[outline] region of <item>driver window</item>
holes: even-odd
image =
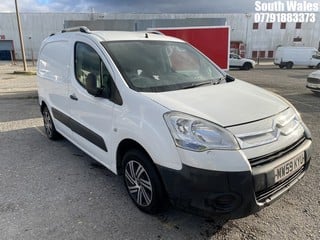
[[[88,90],[88,88],[96,88],[101,90],[101,96],[106,98],[110,96],[110,87],[112,78],[105,65],[99,56],[93,48],[88,45],[84,43],[78,42],[75,47],[75,75],[77,80],[81,86]]]

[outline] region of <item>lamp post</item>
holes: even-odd
[[[246,20],[246,26],[245,41],[245,57],[248,57],[248,34],[249,24],[249,20],[251,16],[251,14],[247,13],[245,14]]]
[[[31,41],[29,41],[31,54],[32,65],[35,66],[34,53],[33,47],[32,36],[30,36],[27,38]]]
[[[21,25],[20,21],[20,17],[19,13],[18,8],[17,0],[15,0],[15,4],[17,20],[18,26],[19,34],[21,49],[23,64],[25,73],[26,71],[27,73],[27,66],[25,54],[24,43],[22,33]]]

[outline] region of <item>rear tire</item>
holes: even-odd
[[[142,151],[135,149],[129,151],[124,155],[123,160],[123,177],[125,186],[128,192],[130,197],[134,203],[138,208],[144,212],[151,214],[159,213],[164,210],[168,203],[166,194],[158,173],[150,158],[147,154]]]
[[[244,70],[249,70],[253,67],[252,66],[250,63],[246,62],[246,64],[245,62],[242,68]]]
[[[61,135],[56,131],[51,115],[47,107],[45,106],[42,111],[42,113],[44,125],[46,136],[51,140],[55,140],[59,139]]]
[[[287,70],[288,69],[292,69],[292,68],[294,64],[291,62],[287,62],[286,65]]]

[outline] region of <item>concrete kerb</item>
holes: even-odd
[[[23,65],[21,61],[0,61],[0,73],[4,72],[9,73],[9,72],[13,73],[17,72],[19,75],[19,73],[23,73],[28,72],[26,73],[32,72],[30,73],[35,73],[36,68],[35,64],[34,64],[30,61],[27,62],[27,65],[28,71],[24,71],[23,69]]]
[[[272,60],[266,59],[268,60],[262,59],[264,60],[260,59],[259,61],[255,60],[257,62],[257,66],[263,66],[270,65],[274,65],[273,58]]]
[[[36,75],[36,71],[13,71],[13,74],[26,75]]]

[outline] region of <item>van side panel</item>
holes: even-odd
[[[278,47],[276,51],[275,56],[274,63],[279,66],[282,62],[284,64],[288,62],[292,62],[294,65],[307,66],[317,66],[320,62],[320,60],[316,60],[311,57],[317,54],[317,50],[315,48],[311,47]]]
[[[66,114],[65,110],[69,107],[65,105],[68,104],[68,91],[70,79],[70,65],[72,61],[71,52],[72,48],[68,40],[59,40],[57,41],[53,39],[49,41],[45,41],[42,46],[39,55],[37,72],[38,78],[38,92],[40,101],[43,101],[40,99],[45,99],[54,120],[55,128],[56,126],[57,131],[65,134],[69,136],[71,134],[68,128],[67,129],[64,125],[57,121],[52,112],[53,108],[58,110]]]
[[[68,41],[56,41],[52,42],[47,42],[42,48],[39,56],[38,71],[39,76],[55,82],[59,82],[66,83],[68,80],[69,71],[70,63],[70,55],[71,53]]]

